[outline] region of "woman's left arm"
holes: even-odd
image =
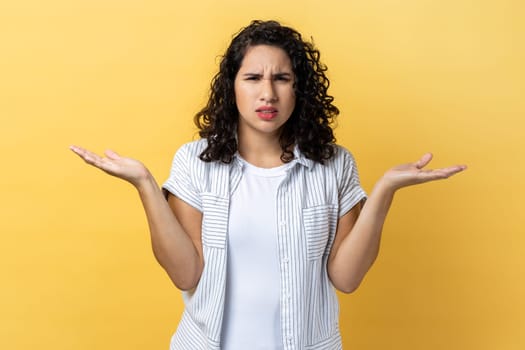
[[[339,290],[346,293],[352,293],[359,285],[378,255],[381,235],[384,223],[395,193],[398,189],[412,185],[425,183],[431,181],[447,178],[466,169],[465,165],[459,165],[433,170],[423,168],[432,160],[432,156],[429,152],[416,162],[397,166],[387,171],[374,187],[370,195],[362,207],[360,203],[339,219],[336,235],[331,250],[328,262],[328,274],[334,286]]]

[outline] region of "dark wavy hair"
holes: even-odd
[[[237,130],[239,114],[235,99],[234,82],[247,49],[252,46],[267,45],[278,47],[284,50],[290,58],[295,79],[294,89],[296,98],[295,107],[288,121],[283,125],[279,141],[282,149],[281,160],[287,163],[294,158],[292,145],[297,145],[299,149],[307,158],[322,163],[333,156],[335,151],[334,145],[335,139],[331,126],[334,119],[339,113],[338,108],[332,104],[334,98],[328,94],[329,80],[325,74],[327,67],[320,62],[320,53],[312,43],[303,41],[300,33],[275,21],[264,21],[256,20],[236,34],[221,61],[219,71],[212,80],[210,96],[207,105],[195,115],[194,121],[198,128],[200,137],[207,139],[207,147],[199,156],[202,161],[219,161],[230,164],[237,149]]]

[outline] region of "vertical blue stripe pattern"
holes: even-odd
[[[351,154],[344,147],[336,146],[335,156],[323,165],[306,158],[296,149],[294,163],[287,171],[287,175],[277,192],[278,248],[280,263],[281,306],[280,316],[284,350],[342,350],[338,321],[339,315],[339,306],[336,293],[327,273],[327,260],[334,239],[338,219],[367,196],[360,185],[356,164]],[[230,197],[239,182],[242,172],[242,163],[236,157],[231,164],[201,161],[198,156],[206,146],[206,140],[199,140],[184,145],[176,152],[168,180],[163,184],[163,188],[203,213],[202,240],[205,265],[199,282],[195,290],[183,292],[185,311],[170,344],[170,350],[219,350],[225,297],[228,224]]]

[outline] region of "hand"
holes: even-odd
[[[424,183],[431,181],[449,178],[449,177],[466,169],[466,165],[456,165],[444,168],[436,169],[422,169],[429,164],[433,157],[431,153],[427,153],[421,157],[418,161],[411,163],[401,165],[394,167],[386,172],[382,179],[382,181],[387,183],[394,191],[403,187]]]
[[[150,175],[148,169],[140,162],[134,159],[122,157],[112,150],[105,151],[106,157],[102,157],[92,152],[77,146],[70,146],[70,149],[87,163],[97,168],[98,168],[111,175],[122,179],[129,182],[135,186],[138,187],[141,182],[147,179]]]

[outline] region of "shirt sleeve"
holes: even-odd
[[[194,174],[197,172],[195,168],[200,160],[197,156],[190,153],[187,145],[183,145],[176,153],[173,160],[169,177],[162,186],[162,189],[166,197],[168,192],[174,195],[198,210],[202,212],[201,197],[200,192],[195,184],[197,183]]]
[[[338,172],[340,174],[338,191],[339,195],[339,217],[341,217],[349,211],[357,204],[363,200],[366,200],[367,196],[366,193],[361,186],[357,166],[355,160],[351,153],[347,150],[343,148],[339,148],[337,151],[341,153],[337,156],[338,160],[338,165],[341,167]]]

